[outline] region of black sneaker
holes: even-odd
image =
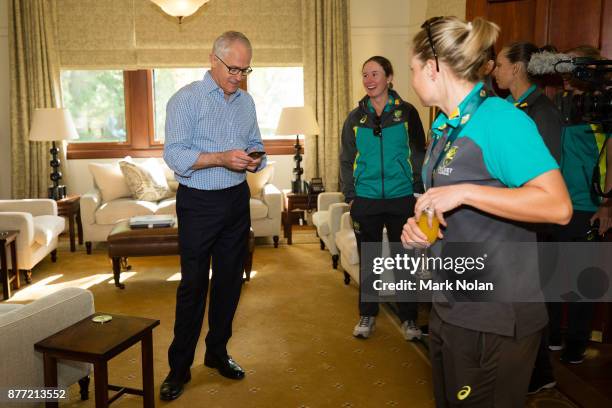
[[[581,364],[584,360],[584,350],[585,349],[581,348],[567,347],[561,355],[560,360],[563,362],[573,364]]]

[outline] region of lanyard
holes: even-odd
[[[469,120],[487,97],[487,94],[481,90],[478,94],[473,96],[468,102],[462,115],[459,123],[456,127],[443,134],[439,137],[433,140],[430,152],[430,156],[434,151],[439,140],[444,138],[445,134],[447,135],[445,147],[440,152],[431,170],[431,185],[433,185],[433,179],[435,170],[446,155],[457,138],[459,134]],[[449,127],[447,123],[447,129]]]

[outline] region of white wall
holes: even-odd
[[[9,93],[10,89],[9,72],[8,30],[8,0],[0,0],[0,199],[10,198],[11,188],[11,150],[10,135],[9,112]]]
[[[428,1],[414,0],[381,0],[377,1],[363,0],[350,0],[352,68],[353,87],[352,87],[354,103],[357,107],[357,102],[365,95],[361,78],[361,69],[364,61],[370,57],[376,55],[384,56],[390,60],[394,69],[394,89],[399,93],[401,97],[415,106],[419,112],[424,126],[428,125],[428,109],[421,106],[420,102],[411,87],[411,75],[409,67],[412,36],[417,33],[425,18],[428,6]]]

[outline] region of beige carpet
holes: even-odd
[[[230,353],[247,371],[246,379],[238,382],[226,379],[203,365],[203,335],[192,371],[193,378],[180,399],[169,404],[158,400],[157,405],[181,407],[433,407],[430,367],[424,355],[424,346],[404,341],[394,318],[383,309],[379,315],[376,334],[367,341],[354,339],[350,333],[357,318],[357,289],[354,285],[344,286],[341,272],[332,270],[329,253],[320,250],[312,230],[297,231],[302,241],[309,241],[313,244],[282,245],[277,249],[267,246],[256,246],[252,279],[244,287],[229,348]],[[87,256],[82,246],[77,253],[69,253],[67,243],[63,239],[56,264],[47,259],[34,270],[33,283],[17,292],[12,301],[25,302],[65,286],[87,287],[94,292],[96,310],[158,319],[162,322],[154,331],[154,348],[156,397],[161,382],[167,373],[167,350],[172,337],[176,288],[178,283],[178,257],[131,258],[132,271],[125,274],[125,290],[117,289],[112,283],[111,266],[103,246],[95,248],[93,255]],[[141,387],[140,346],[135,346],[110,361],[109,377],[112,384]],[[70,400],[60,406],[77,407],[94,407],[93,397],[85,403],[78,399],[78,386],[70,389]],[[141,397],[126,395],[113,403],[114,407],[142,407]],[[529,406],[568,407],[557,393],[548,393],[543,406],[532,402]]]

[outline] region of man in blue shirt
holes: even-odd
[[[160,388],[161,400],[174,400],[180,396],[184,386],[191,378],[190,371],[202,325],[209,282],[209,270],[212,257],[212,284],[210,294],[209,331],[206,337],[205,365],[218,369],[221,375],[234,379],[242,379],[246,373],[228,354],[226,347],[232,332],[232,322],[239,300],[250,226],[249,193],[245,172],[253,172],[265,167],[265,159],[252,157],[247,153],[264,151],[256,116],[255,105],[250,95],[239,88],[242,79],[252,71],[250,64],[252,53],[250,42],[242,33],[229,31],[216,38],[210,58],[211,68],[201,81],[194,82],[181,89],[168,101],[164,158],[180,184],[176,204],[182,277],[177,292],[174,338],[168,353],[170,372]]]

